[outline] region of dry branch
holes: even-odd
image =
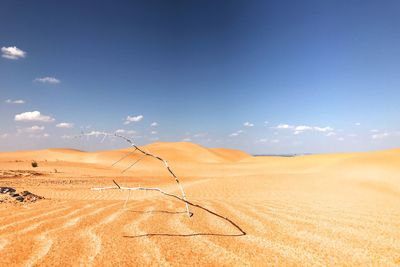
[[[94,188],[90,189],[93,190],[97,191],[114,189],[121,190],[128,190],[130,196],[130,192],[134,190],[155,191],[157,191],[167,196],[172,197],[181,201],[188,205],[199,208],[207,212],[224,220],[228,222],[241,232],[242,235],[246,235],[246,232],[239,226],[231,220],[228,218],[221,215],[202,206],[198,204],[195,204],[183,198],[173,194],[168,193],[158,188],[154,188],[134,187],[126,187],[120,186],[117,182],[113,180],[113,181],[116,185],[117,186],[108,187]],[[190,217],[194,214],[190,212]],[[126,206],[126,201],[125,204]]]
[[[167,161],[160,157],[150,153],[141,148],[134,144],[134,142],[128,138],[124,136],[120,135],[116,133],[112,134],[104,132],[86,133],[88,134],[86,134],[82,132],[82,134],[76,137],[89,136],[93,135],[100,136],[98,135],[103,136],[102,142],[108,136],[112,136],[121,138],[130,144],[135,150],[132,152],[130,152],[124,156],[114,163],[111,165],[113,166],[124,158],[125,158],[129,155],[137,150],[138,151],[144,155],[138,159],[132,164],[128,167],[122,171],[122,173],[126,171],[132,167],[145,157],[148,156],[156,159],[162,162],[165,166],[168,171],[172,176],[175,180],[179,187],[182,195],[182,200],[183,198],[186,202],[187,201],[185,192],[182,185],[177,177],[170,167]],[[188,203],[185,202],[185,205],[188,216],[190,217],[193,215],[190,211]]]
[[[131,191],[137,190],[152,191],[156,191],[167,196],[174,198],[185,203],[186,212],[190,218],[194,214],[189,210],[189,205],[195,207],[199,208],[205,211],[226,221],[239,230],[242,235],[246,235],[246,232],[234,222],[228,218],[204,207],[198,204],[195,204],[187,200],[185,192],[178,178],[172,170],[169,165],[167,161],[160,157],[150,153],[141,148],[136,145],[128,138],[123,136],[116,133],[112,134],[103,132],[95,132],[94,134],[92,133],[87,134],[83,133],[77,137],[87,136],[94,135],[98,136],[100,135],[104,135],[102,141],[108,136],[112,136],[121,138],[128,142],[134,150],[126,154],[111,165],[113,166],[121,161],[125,158],[137,151],[143,154],[143,155],[128,167],[121,172],[124,172],[132,167],[136,164],[142,159],[146,156],[154,158],[162,162],[168,171],[175,180],[179,187],[182,195],[182,197],[172,194],[166,192],[158,188],[131,187],[126,187],[120,186],[114,179],[113,181],[116,186],[103,187],[99,188],[92,188],[92,190],[110,190],[114,189],[121,190],[128,190],[129,194],[124,204],[124,208],[129,200]]]

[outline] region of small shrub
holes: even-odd
[[[54,173],[57,173],[58,172],[56,168],[54,169]]]
[[[38,163],[36,161],[32,161],[31,163],[32,167],[36,168],[37,166],[38,168]]]

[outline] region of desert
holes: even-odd
[[[120,172],[140,156],[136,151],[115,165],[111,165],[129,152],[131,148],[109,151],[87,152],[70,149],[51,149],[32,151],[0,152],[1,186],[14,188],[18,191],[26,190],[44,198],[34,202],[5,201],[0,203],[0,266],[52,266],[61,264],[70,266],[169,265],[259,266],[264,265],[286,266],[305,265],[319,266],[334,265],[359,266],[395,266],[400,264],[400,244],[397,237],[400,233],[400,153],[400,149],[359,153],[312,155],[288,157],[270,156],[252,156],[242,151],[227,149],[209,149],[189,142],[165,143],[149,144],[143,148],[168,160],[181,182],[190,201],[204,206],[229,218],[240,226],[247,234],[243,234],[225,221],[193,206],[193,217],[186,216],[184,203],[154,192],[132,191],[129,201],[124,205],[128,192],[117,190],[91,191],[92,187],[113,186],[112,179],[125,186],[157,187],[171,193],[179,194],[179,188],[160,163],[148,156],[126,172]],[[31,165],[33,159],[39,164],[35,169]]]

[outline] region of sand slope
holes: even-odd
[[[179,194],[178,188],[159,163],[150,159],[144,159],[131,171],[121,175],[121,171],[140,155],[133,154],[112,168],[111,164],[127,153],[128,149],[90,153],[66,149],[55,149],[0,153],[0,186],[11,186],[45,196],[46,200],[27,205],[0,204],[0,266],[18,265],[67,266],[171,265],[258,266],[262,265],[293,266],[297,265],[396,266],[400,264],[400,150],[328,155],[314,155],[288,158],[282,157],[252,157],[243,152],[225,149],[209,149],[190,143],[155,143],[144,148],[166,158],[182,180],[189,199],[232,219],[246,231],[248,235],[242,235],[228,223],[199,209],[193,209],[194,217],[187,218],[182,203],[155,193],[135,192],[124,209],[125,192],[113,191],[90,191],[91,186],[112,186],[112,178],[127,186],[157,186],[169,192]],[[30,165],[31,160],[37,160],[40,167],[33,169]]]

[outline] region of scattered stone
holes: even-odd
[[[20,196],[19,196],[14,199],[20,202],[23,202],[25,200],[24,197]]]
[[[14,193],[16,190],[14,188],[8,187],[0,187],[0,192],[1,194]]]
[[[36,202],[37,200],[44,199],[43,197],[39,196],[28,191],[23,191],[17,194],[15,189],[10,187],[0,187],[0,194],[6,195],[0,198],[0,203],[17,201],[20,202]]]

